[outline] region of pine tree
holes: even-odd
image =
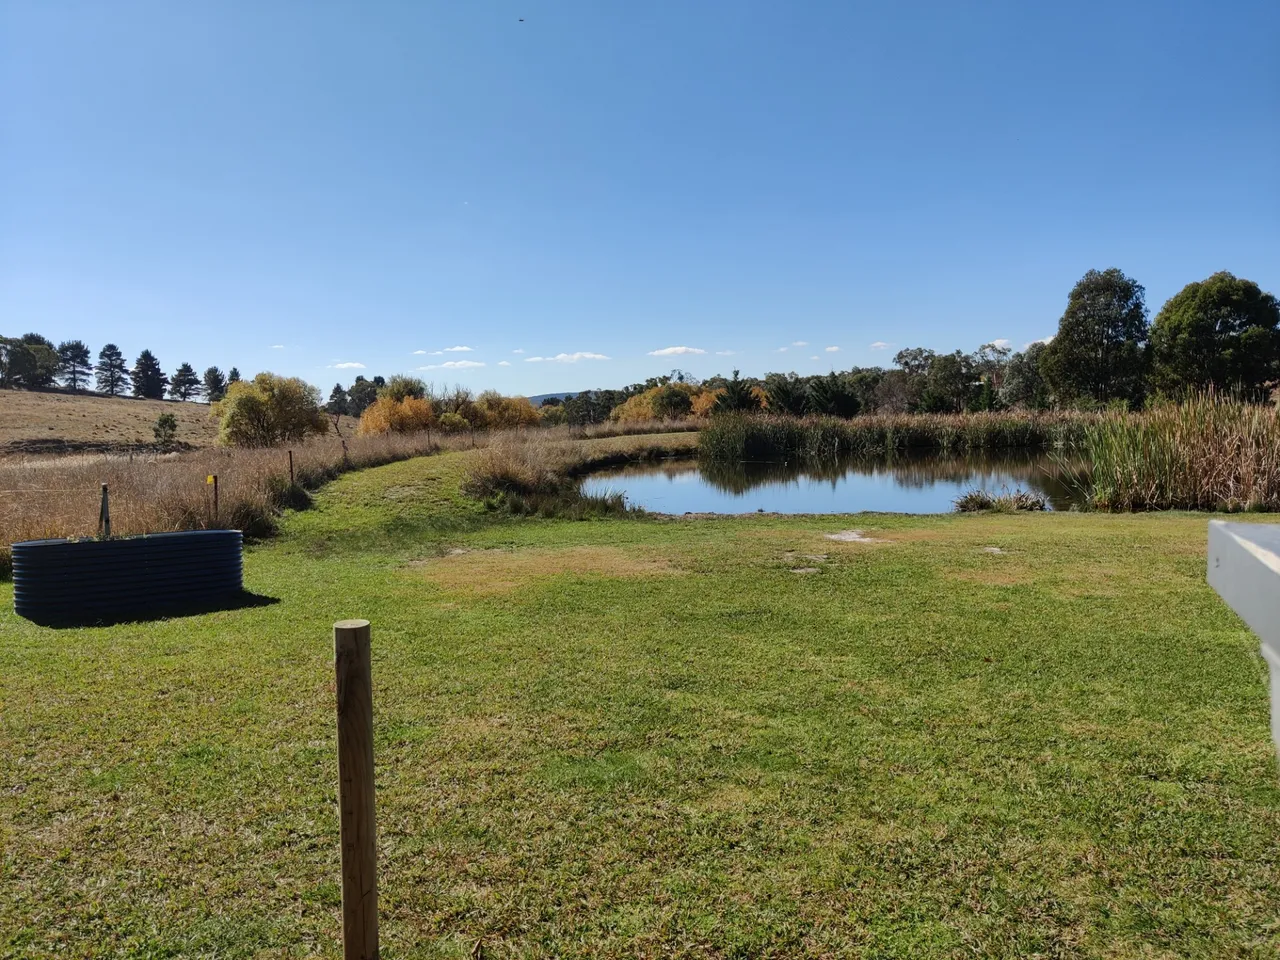
[[[227,381],[220,369],[216,366],[211,366],[203,373],[203,389],[208,402],[213,403],[224,398],[226,391]]]
[[[332,390],[328,401],[325,407],[326,412],[332,415],[348,414],[349,410],[349,405],[348,394],[345,388],[339,383],[334,386]]]
[[[134,367],[130,374],[134,396],[147,399],[162,399],[169,379],[164,375],[157,359],[149,350],[144,349],[139,356]]]
[[[241,375],[237,367],[232,366],[227,376],[227,385],[241,381]]]
[[[27,345],[29,357],[28,368],[23,376],[24,385],[29,388],[41,388],[53,386],[58,370],[58,354],[53,342],[38,333],[26,333],[21,338],[21,343]]]
[[[722,392],[717,399],[715,409],[719,411],[749,411],[759,409],[760,404],[759,400],[753,392],[750,382],[740,379],[740,371],[734,369],[732,380],[726,381]]]
[[[190,363],[182,363],[170,380],[170,397],[182,401],[186,401],[201,393],[201,382]]]
[[[121,351],[114,343],[108,343],[100,350],[95,370],[98,392],[113,396],[118,395],[124,387],[129,375],[129,371]]]
[[[859,399],[845,378],[833,371],[825,376],[813,377],[808,386],[807,406],[811,411],[822,415],[846,418],[854,416],[859,411]]]
[[[362,415],[365,409],[377,399],[377,387],[374,382],[368,380],[362,376],[357,376],[347,395],[347,413],[355,418]]]
[[[58,367],[57,353],[41,342],[28,342],[28,338],[17,339],[0,337],[0,386],[25,388],[29,389],[46,387],[52,384]]]
[[[91,358],[90,349],[80,340],[62,342],[58,348],[58,371],[65,384],[75,391],[87,384],[91,368]]]

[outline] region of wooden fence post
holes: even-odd
[[[334,624],[338,751],[344,960],[376,960],[379,952],[378,943],[372,691],[371,683],[370,624],[364,620],[346,620]]]
[[[294,462],[293,451],[289,449],[288,454],[289,469],[290,481],[290,487],[295,486]]]
[[[105,540],[111,538],[111,527],[109,505],[108,483],[102,482],[101,487],[100,518],[100,537]]]

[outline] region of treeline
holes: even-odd
[[[109,396],[121,396],[128,393],[137,398],[159,400],[167,397],[180,401],[205,399],[214,403],[224,397],[229,385],[242,380],[238,368],[232,367],[226,375],[216,366],[208,367],[200,376],[190,363],[183,363],[170,375],[166,375],[154,354],[145,348],[130,367],[118,345],[107,343],[98,353],[95,364],[89,347],[81,340],[65,341],[55,347],[52,341],[37,333],[28,333],[16,338],[0,336],[0,387],[15,389],[48,389],[59,385],[73,391],[87,390],[93,380],[97,392]]]
[[[1089,272],[1072,288],[1055,336],[1016,352],[992,342],[970,352],[939,353],[919,346],[898,351],[892,368],[871,367],[806,377],[790,373],[771,373],[761,378],[715,377],[699,382],[681,373],[620,390],[588,391],[556,404],[565,423],[582,424],[613,420],[701,416],[719,410],[853,416],[859,413],[953,413],[1008,409],[1138,409],[1154,398],[1180,399],[1212,389],[1252,401],[1266,399],[1280,382],[1280,303],[1253,282],[1224,271],[1182,288],[1150,322],[1143,287],[1118,269]]]
[[[438,429],[448,432],[482,429],[507,429],[540,425],[546,422],[526,397],[505,396],[494,390],[474,394],[469,388],[459,385],[449,388],[438,388],[415,377],[398,375],[386,380],[378,376],[369,381],[359,376],[350,391],[336,385],[324,410],[334,418],[342,414],[359,417],[358,432],[364,436],[390,432],[409,433]]]

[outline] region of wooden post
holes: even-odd
[[[218,523],[219,509],[218,476],[215,474],[211,476],[213,489],[213,505],[214,523],[216,528]]]
[[[104,482],[101,485],[100,520],[100,535],[102,539],[109,539],[111,535],[108,484]]]
[[[290,482],[291,487],[295,485],[294,464],[293,451],[289,449],[288,454]]]
[[[334,624],[337,715],[344,960],[375,960],[378,956],[376,845],[370,636],[370,622],[363,620],[347,620]]]

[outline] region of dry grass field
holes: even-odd
[[[0,455],[19,453],[98,451],[154,443],[153,427],[160,413],[173,413],[178,419],[178,441],[196,447],[213,446],[217,439],[217,424],[209,415],[209,407],[205,403],[143,400],[86,393],[38,392],[0,389]],[[354,433],[355,421],[344,417],[342,432],[348,436]]]

